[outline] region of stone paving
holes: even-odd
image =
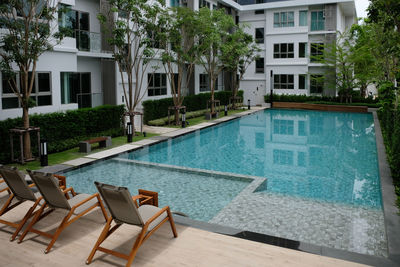
[[[377,256],[387,256],[387,246],[384,219],[382,210],[369,209],[339,204],[335,204],[262,192],[253,193],[255,184],[251,184],[240,193],[234,200],[214,217],[210,222],[245,230],[304,242],[317,245]]]

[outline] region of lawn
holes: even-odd
[[[107,148],[99,148],[98,145],[92,145],[92,153],[83,153],[79,152],[79,148],[77,147],[64,151],[51,154],[48,155],[48,166],[64,163],[63,162],[71,160],[82,157],[108,149],[126,144],[127,144],[127,136],[121,136],[112,138],[112,146]],[[31,169],[32,170],[36,170],[42,168],[39,160],[35,160],[27,163],[23,165],[14,163],[8,165],[15,166],[21,170]],[[159,135],[157,134],[147,133],[146,137],[141,134],[133,137],[133,142],[141,140],[150,137]]]

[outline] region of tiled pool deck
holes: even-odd
[[[399,237],[393,237],[393,233],[396,229],[391,222],[389,227],[385,221],[389,214],[385,210],[385,220],[382,211],[352,207],[339,204],[332,204],[266,193],[253,193],[254,189],[261,183],[259,181],[251,184],[244,190],[227,206],[209,222],[243,230],[299,241],[316,245],[322,247],[317,251],[324,251],[323,247],[328,247],[382,257],[380,263],[391,264],[384,259],[388,256],[395,261],[399,261],[399,247],[396,247]],[[161,135],[93,154],[47,169],[47,171],[66,169],[88,164],[96,160],[109,158],[120,153],[156,143],[220,123],[256,112],[264,108],[252,108],[252,110],[221,118],[211,122],[207,122],[182,129],[166,130]],[[379,124],[374,113],[377,135],[378,155],[381,139]],[[357,260],[360,254],[340,254],[340,258]],[[375,264],[373,259],[368,256],[358,262]],[[393,208],[389,213],[395,225],[399,226],[399,218],[393,217]],[[312,249],[308,252],[324,255]],[[389,206],[383,198],[385,209]],[[380,158],[381,177],[382,173],[381,159]],[[245,221],[239,218],[250,218]],[[208,230],[215,228],[207,226]]]

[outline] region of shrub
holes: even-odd
[[[149,121],[151,121],[168,116],[168,107],[173,106],[173,98],[164,98],[157,100],[147,100],[142,103],[144,110],[144,123],[148,124]],[[207,101],[211,98],[211,93],[199,93],[201,94],[187,96],[184,98],[183,105],[186,106],[187,112],[206,109],[207,105]],[[217,91],[214,98],[221,101],[220,105],[224,105],[229,104],[229,99],[232,95],[232,91]],[[243,91],[238,91],[238,96],[243,97]]]
[[[93,137],[104,135],[117,136],[124,134],[121,125],[121,120],[124,110],[124,106],[112,106],[106,105],[93,108],[87,108],[63,112],[59,112],[44,114],[36,114],[30,116],[30,124],[40,128],[41,138],[48,140],[48,152],[51,153],[61,151],[72,148],[78,145],[79,141]],[[0,153],[0,162],[5,163],[10,162],[11,156],[10,157],[9,129],[17,127],[22,125],[22,118],[16,118],[14,119],[8,119],[0,122]],[[36,136],[31,135],[33,152],[36,153]],[[19,150],[19,142],[15,142],[14,146],[14,150]]]
[[[168,117],[165,117],[153,120],[152,120],[148,122],[148,125],[153,126],[163,126],[168,124]],[[208,111],[205,109],[203,110],[201,110],[189,112],[186,113],[186,119],[189,119],[202,116]],[[170,117],[170,122],[173,123],[174,123],[175,117],[176,116],[172,115]],[[179,117],[181,118],[181,113]]]

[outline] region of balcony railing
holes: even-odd
[[[76,45],[77,49],[81,51],[93,52],[97,52],[98,53],[102,52],[101,45],[101,34],[99,33],[92,32],[81,30],[77,30],[75,31]]]

